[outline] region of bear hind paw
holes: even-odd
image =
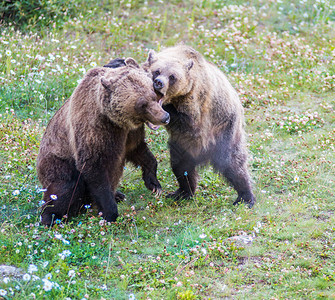
[[[186,192],[181,189],[178,189],[174,192],[169,193],[169,194],[165,197],[170,198],[176,201],[185,200],[189,199],[193,196],[192,195]]]
[[[252,194],[248,193],[247,195],[239,195],[233,204],[234,205],[238,205],[242,203],[246,204],[250,210],[253,207],[256,201],[255,202],[255,198]]]

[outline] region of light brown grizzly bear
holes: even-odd
[[[179,189],[169,196],[179,199],[192,197],[196,191],[198,177],[196,169],[196,165],[212,164],[215,169],[226,178],[238,193],[238,199],[233,203],[246,202],[250,208],[254,205],[255,199],[251,187],[251,182],[247,167],[247,152],[245,144],[244,119],[243,108],[236,92],[222,72],[213,64],[205,60],[203,56],[192,48],[185,45],[180,45],[173,47],[167,48],[158,53],[151,50],[143,68],[152,73],[154,89],[164,95],[163,108],[170,113],[171,120],[167,128],[169,135],[169,142],[171,166],[179,184]]]
[[[80,208],[91,201],[96,204],[107,221],[115,221],[118,216],[116,198],[123,196],[115,191],[123,171],[125,161],[129,161],[142,168],[143,177],[146,187],[155,192],[161,193],[161,187],[156,177],[157,163],[155,158],[148,148],[145,142],[144,123],[148,121],[157,125],[166,125],[169,121],[169,114],[162,109],[159,99],[153,88],[153,82],[146,72],[141,68],[133,58],[127,58],[122,68],[114,69],[99,67],[89,70],[71,96],[56,113],[49,123],[42,139],[37,160],[37,167],[38,177],[45,190],[41,218],[43,224],[50,225],[57,219],[77,214]]]

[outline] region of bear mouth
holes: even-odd
[[[151,130],[155,130],[155,131],[159,129],[160,125],[155,125],[149,122],[146,122],[146,124]]]
[[[155,92],[158,98],[158,100],[161,100],[164,96],[164,94],[159,91],[155,89]]]
[[[148,121],[147,120],[146,124],[151,130],[155,130],[155,131],[159,129],[160,127],[160,125],[155,125]],[[158,92],[155,93],[159,96],[159,100],[158,102],[161,107],[163,103],[163,101],[164,95],[162,93]]]

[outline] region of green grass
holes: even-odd
[[[39,10],[32,10],[23,6],[37,3],[21,1],[20,14],[10,16],[8,6],[0,5],[0,14],[6,12],[7,23],[0,23],[0,263],[20,268],[22,276],[0,279],[0,298],[9,299],[185,299],[335,299],[335,214],[335,142],[334,119],[335,103],[334,30],[335,8],[331,1],[229,1],[118,1],[73,1],[51,2],[41,0]],[[119,189],[126,194],[126,201],[119,205],[120,218],[116,224],[109,225],[103,222],[91,208],[84,214],[72,219],[69,223],[46,228],[39,224],[39,209],[42,196],[35,169],[35,161],[41,137],[50,118],[72,92],[88,68],[105,64],[112,58],[132,56],[140,62],[145,61],[149,48],[157,50],[183,41],[203,53],[206,58],[219,66],[235,87],[245,108],[251,171],[257,203],[253,209],[232,206],[236,193],[209,166],[200,170],[201,177],[196,197],[178,204],[164,197],[178,186],[169,164],[167,134],[163,129],[153,132],[147,131],[147,142],[159,162],[158,175],[164,190],[163,196],[156,198],[147,191],[142,181],[140,171],[127,164]],[[235,236],[244,237],[245,243]]]

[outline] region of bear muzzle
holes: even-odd
[[[167,92],[169,87],[169,83],[166,79],[165,77],[157,77],[157,78],[153,80],[153,86],[156,93],[156,94],[159,93],[164,96],[165,96]]]
[[[170,114],[166,112],[165,116],[160,120],[160,121],[162,125],[166,125],[169,124],[170,120]],[[156,125],[148,121],[147,120],[146,125],[152,130],[157,130],[160,126],[161,125]]]
[[[157,78],[156,78],[153,83],[154,89],[159,91],[160,90],[164,87],[164,83],[161,79]]]
[[[166,125],[169,124],[170,120],[170,114],[168,113],[167,112],[165,116],[162,120],[162,123]]]

